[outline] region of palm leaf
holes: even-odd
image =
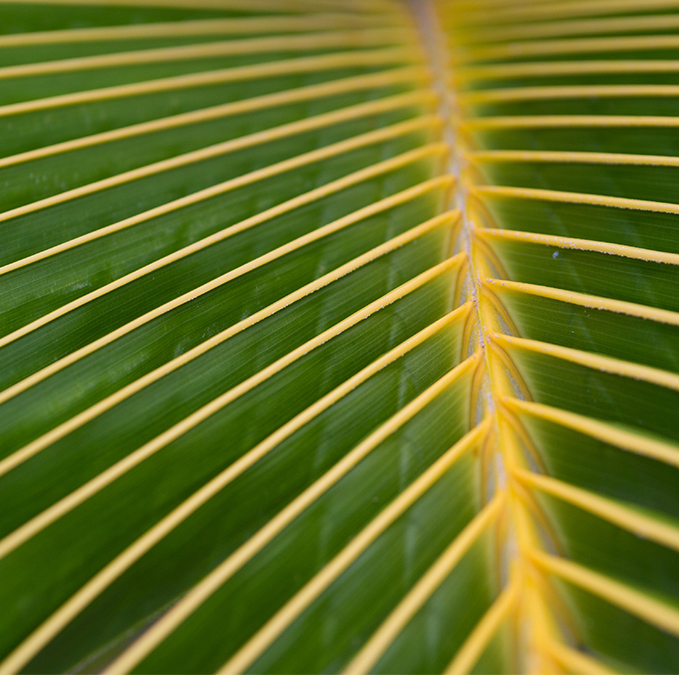
[[[676,672],[679,668],[679,108],[679,17],[675,0],[127,0],[7,0],[0,11],[0,672],[531,672]]]

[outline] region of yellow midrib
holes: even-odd
[[[519,436],[502,401],[515,396],[518,388],[522,398],[531,398],[509,358],[491,336],[508,331],[514,334],[508,314],[490,286],[483,283],[484,279],[495,276],[493,261],[475,231],[476,224],[465,207],[468,194],[475,189],[472,173],[465,171],[463,160],[465,152],[455,131],[465,120],[448,83],[456,81],[447,57],[450,53],[432,0],[425,0],[413,4],[426,58],[432,72],[434,87],[442,98],[440,112],[448,128],[447,139],[451,160],[448,170],[458,177],[456,194],[450,207],[462,210],[462,224],[459,247],[467,253],[467,295],[472,301],[473,310],[467,320],[468,352],[481,352],[471,404],[472,426],[487,425],[490,442],[486,443],[486,456],[480,458],[481,485],[486,486],[484,498],[487,502],[500,496],[506,503],[507,525],[498,541],[498,569],[505,568],[501,575],[504,579],[503,588],[481,622],[464,643],[446,672],[467,672],[472,668],[502,623],[509,619],[513,624],[512,634],[517,637],[515,670],[530,673],[563,672],[547,645],[564,643],[554,612],[543,590],[548,584],[531,559],[530,552],[543,550],[541,527],[524,498],[525,489],[517,479],[526,468],[524,438]]]

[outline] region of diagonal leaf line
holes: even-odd
[[[675,14],[654,15],[646,15],[607,17],[601,19],[567,20],[555,22],[533,22],[520,24],[488,27],[480,27],[475,33],[474,45],[484,43],[493,43],[516,40],[555,38],[570,35],[621,33],[627,32],[631,33],[656,30],[667,30],[679,27],[679,15]]]
[[[679,156],[647,155],[620,153],[528,150],[480,150],[467,153],[468,159],[475,162],[484,163],[501,163],[505,162],[522,163],[542,162],[547,163],[573,163],[623,165],[638,166],[658,166],[679,167]]]
[[[472,671],[486,647],[509,614],[513,610],[520,598],[520,589],[518,581],[512,580],[503,590],[475,627],[444,671],[445,675],[464,675]]]
[[[520,482],[575,506],[591,514],[607,521],[644,539],[652,541],[679,552],[679,524],[674,524],[663,518],[657,518],[639,511],[616,500],[602,496],[551,477],[523,470],[515,470],[514,475]]]
[[[617,85],[580,85],[536,86],[486,89],[462,93],[458,98],[461,103],[467,105],[498,102],[565,99],[588,98],[592,97],[611,98],[621,98],[626,97],[635,98],[674,97],[679,96],[679,85],[665,84],[656,85],[652,84],[621,84]]]
[[[8,344],[87,302],[151,271],[159,268],[277,216],[363,181],[416,161],[442,153],[442,149],[435,144],[430,144],[365,168],[268,209],[184,247],[72,301],[15,331],[0,338],[0,348]],[[432,118],[424,118],[393,127],[389,127],[330,146],[309,153],[257,172],[217,186],[218,194],[224,193],[268,176],[284,172],[356,149],[430,127],[436,120]],[[168,207],[170,211],[181,208],[187,203],[183,200],[181,204],[173,203]],[[212,191],[206,196],[199,193],[197,199],[215,197]]]
[[[422,85],[426,83],[426,72],[423,68],[409,66],[401,68],[395,68],[366,75],[353,76],[305,86],[195,110],[111,130],[84,137],[74,139],[0,158],[0,169],[11,166],[93,146],[184,126],[293,103],[323,98],[343,93],[360,91],[366,89],[376,89],[392,85],[409,83],[415,85]]]
[[[667,116],[616,115],[554,115],[493,116],[470,118],[461,123],[461,128],[474,130],[532,128],[530,129],[547,128],[635,128],[639,127],[658,128],[675,128],[679,126],[679,117]]]
[[[614,36],[583,38],[555,39],[540,41],[514,42],[497,45],[470,48],[464,55],[464,62],[485,59],[506,59],[519,58],[530,55],[552,56],[566,54],[593,52],[610,52],[615,53],[656,49],[679,49],[679,35],[655,35],[629,36]]]
[[[138,50],[127,52],[54,60],[45,62],[24,64],[0,67],[0,80],[33,76],[63,73],[155,63],[203,59],[212,57],[300,50],[298,51],[350,47],[362,47],[407,42],[411,35],[406,29],[390,28],[366,28],[297,35],[272,36],[226,40],[216,42]]]
[[[504,291],[509,291],[537,297],[543,297],[588,308],[617,313],[669,325],[679,326],[679,313],[639,304],[565,290],[546,286],[488,278],[483,280],[484,285],[492,287],[495,294],[500,294]]]
[[[386,17],[380,16],[321,13],[317,14],[297,16],[277,16],[199,19],[176,22],[163,22],[52,30],[0,35],[0,49],[37,45],[76,44],[86,42],[102,42],[116,40],[153,39],[176,37],[186,37],[210,35],[235,35],[297,31],[323,30],[337,27],[354,28],[382,24]]]
[[[300,413],[221,472],[178,506],[118,555],[25,639],[0,668],[0,672],[20,669],[27,663],[68,624],[159,542],[167,536],[208,501],[247,470],[261,460],[292,435],[377,373],[456,321],[463,322],[470,309],[468,304],[451,312],[381,357]]]
[[[408,48],[399,47],[393,48],[389,48],[342,52],[332,54],[300,57],[238,67],[227,68],[101,88],[4,105],[0,105],[0,118],[33,112],[83,104],[186,89],[294,74],[313,73],[351,67],[394,66],[402,62],[417,62],[417,53]]]
[[[365,147],[410,134],[435,129],[440,122],[433,115],[422,115],[406,121],[345,139],[255,170],[155,207],[26,257],[0,267],[0,275],[8,273],[55,255],[128,228],[208,200],[235,190],[302,167]],[[401,101],[384,99],[361,111],[341,110],[322,120],[314,120],[313,124],[320,124],[319,128],[359,112],[365,114],[382,110],[397,109],[403,104],[407,104],[408,99],[404,97]],[[239,143],[234,143],[226,152],[273,140],[280,133],[282,138],[300,131],[279,128],[265,132],[257,140],[246,137]],[[236,230],[238,223],[178,251],[191,250],[194,245],[201,246],[200,241],[211,241],[223,232]],[[418,101],[419,97],[408,94],[412,102]],[[163,258],[171,258],[176,252]],[[311,130],[311,126],[303,131]]]
[[[362,11],[380,11],[390,15],[393,11],[393,7],[388,1],[382,0],[229,0],[228,9],[236,9],[263,12],[273,11],[278,12],[291,12],[324,9],[342,10],[351,12]],[[0,4],[32,5],[36,4],[49,5],[79,5],[97,7],[103,5],[108,5],[125,7],[129,6],[136,7],[140,4],[147,7],[224,10],[227,8],[222,0],[193,0],[190,4],[185,0],[145,0],[141,3],[137,0],[0,0]]]
[[[465,23],[470,22],[510,23],[521,20],[534,21],[540,18],[551,19],[566,19],[572,16],[579,16],[613,14],[621,14],[625,12],[643,9],[647,11],[675,8],[679,7],[679,0],[572,0],[563,2],[543,3],[532,3],[520,5],[507,6],[491,10],[481,9],[467,14]]]
[[[128,455],[5,537],[0,540],[0,560],[41,531],[103,489],[146,459],[191,430],[223,408],[280,372],[326,342],[383,309],[454,267],[460,262],[456,256],[445,261],[414,278],[323,332],[216,398],[150,441]]]
[[[147,387],[214,348],[233,336],[287,308],[292,304],[343,277],[371,261],[403,246],[437,228],[451,225],[458,216],[450,212],[441,215],[418,226],[345,264],[235,324],[225,330],[127,385],[64,422],[45,434],[0,461],[0,477],[60,439]],[[38,381],[28,378],[21,383],[24,390]],[[51,374],[40,371],[44,378]]]
[[[588,654],[585,654],[561,643],[551,640],[544,640],[540,645],[546,652],[562,666],[566,668],[568,672],[579,673],[583,675],[615,675],[617,671],[612,670]]]
[[[476,82],[486,80],[519,79],[530,77],[589,75],[626,74],[675,73],[679,71],[679,60],[663,60],[659,59],[649,60],[621,60],[542,61],[467,67],[456,72],[456,79],[462,82]]]
[[[462,457],[480,442],[488,430],[488,419],[470,431],[427,469],[350,541],[332,560],[325,565],[270,619],[219,669],[219,673],[241,673],[250,668],[271,644],[335,581],[353,564],[362,553],[418,500]]]
[[[592,240],[587,240],[556,235],[549,235],[537,233],[495,229],[488,228],[476,230],[476,235],[482,238],[511,241],[520,241],[536,244],[568,249],[602,253],[626,258],[671,265],[679,265],[679,254]],[[638,210],[642,210],[641,205],[630,205],[626,206],[609,203],[609,198],[597,196],[594,200],[587,199],[591,195],[578,195],[574,193],[538,194],[531,192],[525,195],[523,191],[499,192],[493,189],[492,196],[507,196],[531,199],[545,199],[549,200],[555,197],[554,201],[569,203],[586,204],[616,208],[632,208],[639,206]],[[667,213],[673,213],[668,208]],[[679,212],[679,205],[675,206]],[[671,207],[676,205],[665,205]]]
[[[154,261],[69,302],[16,330],[0,338],[0,348],[5,346],[64,315],[112,291],[161,268],[281,215],[362,182],[416,162],[442,154],[445,149],[439,144],[430,144],[377,163],[319,187],[304,193],[223,229]],[[371,132],[370,137],[357,137],[361,144],[343,143],[341,147],[330,146],[299,157],[292,162],[286,161],[285,166],[275,165],[270,169],[276,172],[290,170],[355,148],[388,138],[383,135],[372,135],[379,132]],[[251,175],[245,180],[257,180],[262,174],[258,172],[255,176]],[[233,183],[227,186],[223,184],[225,191],[236,188]],[[393,131],[405,131],[402,127]],[[4,399],[0,393],[0,402]]]
[[[679,468],[679,447],[671,442],[636,433],[601,421],[535,402],[506,398],[501,402],[515,412],[522,413],[535,418],[546,420],[573,430],[624,450],[657,460]]]
[[[113,662],[106,668],[105,673],[126,673],[133,668],[187,619],[230,578],[301,514],[314,503],[380,444],[410,420],[439,395],[445,391],[463,376],[471,372],[478,359],[477,353],[450,371],[413,400],[386,422],[381,425],[331,469],[296,498],[188,592],[181,600]]]
[[[527,553],[538,566],[568,582],[573,584],[641,619],[675,636],[679,636],[679,610],[662,601],[655,599],[648,594],[577,563],[537,551],[531,551]]]
[[[552,357],[586,367],[622,377],[638,380],[679,392],[679,375],[656,368],[593,353],[530,339],[514,337],[496,333],[491,336],[492,341],[504,349],[511,348],[521,351],[531,352]]]
[[[420,184],[372,204],[283,245],[228,272],[142,315],[111,332],[56,361],[18,382],[0,393],[0,403],[4,402],[78,361],[153,320],[222,286],[231,281],[301,248],[372,216],[413,200],[426,194],[449,187],[451,178],[444,176]],[[15,333],[6,337],[11,338]]]
[[[372,671],[375,665],[406,626],[452,572],[463,557],[489,526],[496,522],[504,508],[506,497],[504,493],[498,492],[479,512],[460,533],[418,581],[345,668],[342,673],[354,675],[366,674]]]
[[[429,92],[419,90],[354,105],[235,138],[143,166],[0,213],[0,223],[55,206],[138,180],[207,160],[237,151],[359,118],[419,104],[425,105],[432,98]],[[219,184],[130,217],[120,222],[83,235],[61,245],[72,248],[72,242],[89,241],[89,238],[116,231],[150,218],[149,214],[161,213],[177,204],[194,203],[220,192],[223,186],[246,180],[245,176],[259,175],[284,163],[279,163]],[[297,161],[296,157],[284,161],[291,162]],[[308,157],[309,153],[297,157]],[[0,269],[7,269],[10,264]],[[54,246],[50,251],[59,248]]]

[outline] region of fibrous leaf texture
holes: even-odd
[[[0,672],[213,673],[587,673],[679,671],[679,1],[666,0],[0,0]]]

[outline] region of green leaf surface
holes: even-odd
[[[679,22],[673,2],[621,0],[248,0],[20,0],[0,6],[0,673],[547,673],[676,672],[679,662],[679,241]]]

